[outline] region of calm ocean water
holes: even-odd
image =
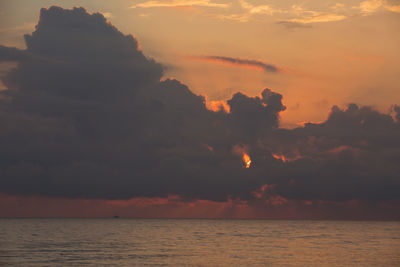
[[[337,221],[287,221],[265,220],[214,220],[96,219],[0,219],[0,265],[9,266],[80,266],[84,265],[147,266],[400,266],[400,222],[359,222]]]

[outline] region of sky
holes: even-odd
[[[2,0],[0,6],[0,121],[3,126],[0,135],[1,158],[0,169],[0,217],[108,217],[116,214],[126,217],[169,217],[343,219],[400,219],[400,170],[397,163],[400,156],[400,84],[400,34],[400,1],[381,0],[327,1],[220,1],[195,0],[149,1],[106,0],[66,1],[40,1]]]

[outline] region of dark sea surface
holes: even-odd
[[[86,265],[99,266],[107,265],[122,266],[400,266],[400,222],[319,221],[261,220],[247,220],[141,219],[0,219],[0,265],[7,266],[82,266]]]

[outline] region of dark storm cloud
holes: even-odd
[[[346,109],[341,109],[334,105],[327,120],[322,123],[309,123],[302,127],[292,130],[278,129],[273,137],[264,139],[264,145],[270,148],[275,153],[285,155],[287,160],[284,171],[287,181],[286,186],[281,179],[280,193],[291,198],[323,198],[331,200],[359,199],[378,200],[399,198],[400,178],[400,167],[397,163],[400,153],[400,125],[398,120],[394,120],[390,115],[383,114],[369,107],[360,107],[355,104],[349,104]]]
[[[0,45],[0,62],[15,61],[21,61],[27,58],[27,54],[25,51],[12,47],[5,47],[7,46]]]
[[[242,179],[235,170],[242,172],[241,159],[231,153],[232,141],[225,140],[227,131],[224,127],[227,114],[212,112],[206,109],[203,97],[195,95],[184,85],[174,80],[160,81],[163,67],[142,55],[135,38],[123,35],[100,14],[89,14],[82,8],[67,10],[56,7],[41,10],[40,20],[35,32],[25,36],[27,50],[20,53],[32,55],[20,60],[18,66],[10,71],[3,80],[9,90],[2,92],[1,114],[2,128],[0,144],[2,149],[1,174],[2,191],[8,193],[35,194],[74,197],[123,198],[135,196],[153,196],[177,193],[190,197],[195,196],[223,200],[230,194],[240,194],[241,189],[237,182],[228,187],[229,179]],[[218,161],[214,162],[206,145],[222,146],[219,153],[215,152]],[[11,58],[12,49],[7,49],[4,58]],[[231,167],[219,171],[220,163]],[[256,187],[256,182],[250,183],[246,188]],[[213,123],[222,125],[216,130]]]
[[[143,55],[135,38],[121,33],[100,14],[89,14],[82,7],[68,10],[53,7],[41,10],[39,23],[34,33],[25,36],[27,50],[0,47],[0,60],[19,62],[3,79],[8,89],[0,93],[0,191],[9,194],[118,199],[140,196],[164,196],[175,193],[183,198],[199,198],[223,201],[229,198],[251,199],[255,197],[254,191],[266,184],[271,185],[268,194],[279,194],[284,197],[296,199],[317,199],[344,200],[356,198],[378,200],[399,198],[399,166],[397,162],[400,152],[399,108],[394,105],[392,117],[368,107],[359,107],[353,104],[344,110],[334,107],[326,121],[290,130],[279,128],[279,114],[286,109],[282,102],[282,95],[265,88],[260,96],[250,97],[238,92],[228,101],[230,112],[214,112],[206,109],[204,97],[193,94],[188,87],[176,80],[160,80],[163,71],[161,65]],[[240,154],[245,152],[251,156],[252,164],[246,169]]]
[[[400,122],[400,107],[399,105],[395,105],[392,107],[394,114],[395,112],[395,118],[397,122]]]
[[[68,97],[80,99],[98,99],[121,98],[150,83],[158,82],[162,75],[161,65],[147,58],[138,49],[138,42],[130,35],[124,35],[113,26],[107,22],[103,15],[97,13],[90,15],[82,7],[67,11],[55,6],[48,10],[42,8],[39,22],[35,31],[30,35],[24,35],[27,47],[26,51],[7,49],[1,53],[2,58],[22,56],[29,53],[30,58],[22,61],[20,66],[12,72],[4,82],[10,89],[16,88],[25,93],[29,93],[41,91],[53,96]],[[41,77],[46,73],[46,78]]]
[[[270,64],[268,64],[259,60],[249,59],[238,58],[222,56],[193,56],[189,58],[207,61],[221,63],[226,63],[238,66],[249,67],[253,67],[261,69],[267,72],[280,72],[280,70],[277,66]]]
[[[229,119],[231,123],[232,128],[243,137],[250,137],[245,140],[248,142],[256,141],[258,136],[262,135],[262,131],[273,129],[278,127],[279,121],[279,112],[283,111],[287,108],[282,103],[282,97],[280,94],[273,92],[269,89],[265,89],[262,93],[261,97],[249,97],[241,93],[237,93],[227,102],[230,107]]]

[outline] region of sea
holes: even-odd
[[[219,266],[400,266],[400,222],[356,221],[280,220],[218,220],[196,219],[120,219],[0,219],[0,266],[7,266]]]

